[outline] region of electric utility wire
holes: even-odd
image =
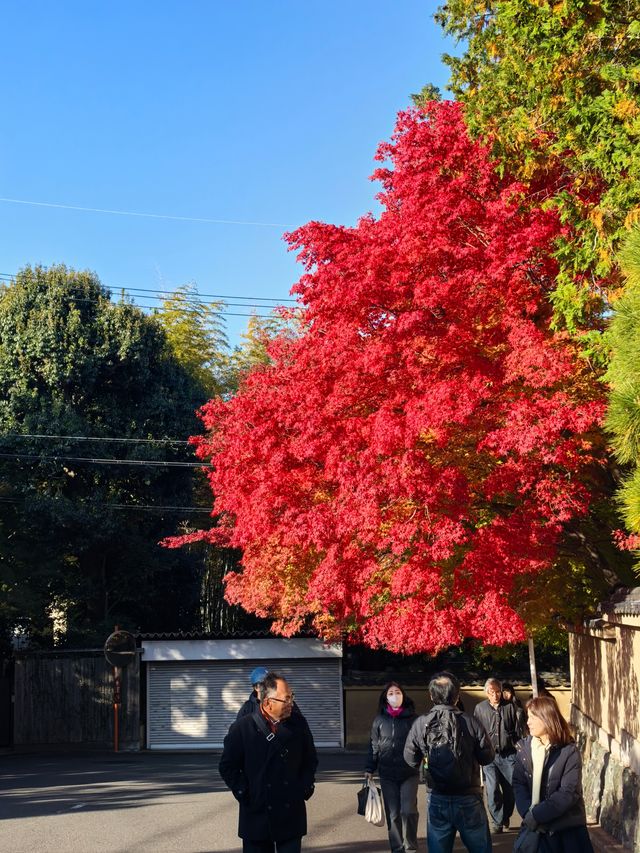
[[[287,305],[287,306],[246,303],[239,303],[230,301],[226,302],[203,302],[193,301],[189,302],[185,301],[183,305],[188,308],[190,306],[197,307],[201,306],[208,307],[212,306],[218,308],[216,313],[223,315],[229,313],[226,309],[229,307],[244,308],[244,309],[269,310],[272,312],[280,308],[286,308],[287,311],[299,311],[302,306]],[[165,298],[142,294],[133,294],[132,297],[140,307],[149,308],[153,310],[162,310],[156,305],[141,304],[139,300],[150,300],[154,302],[165,302]],[[277,318],[277,314],[272,313],[267,315],[255,315],[259,316]],[[77,301],[96,301],[81,296]]]
[[[213,302],[205,303],[193,300],[189,301],[185,300],[183,304],[187,306],[220,306],[220,313],[224,313],[227,307],[266,309],[274,310],[281,306],[275,305],[269,305],[248,303],[226,302]],[[71,293],[56,297],[65,300],[70,300],[76,302],[95,304],[99,303],[101,299],[107,299],[107,296],[99,297],[89,297]],[[142,294],[136,294],[132,296],[137,300],[165,301],[164,298]],[[286,310],[295,310],[292,305]],[[156,307],[143,305],[142,307]],[[40,295],[45,296],[44,292]]]
[[[208,297],[216,297],[209,301],[204,301],[199,294],[181,294],[177,297],[180,303],[189,306],[218,306],[222,308],[231,307],[266,309],[273,310],[284,306],[280,302],[296,303],[298,301],[291,299],[279,300],[270,297],[226,296],[205,295]],[[118,291],[138,300],[142,299],[165,302],[171,301],[171,297],[176,296],[179,291],[156,291],[146,288],[118,287],[109,286],[110,294],[103,294],[97,297],[89,297],[71,293],[62,296],[63,299],[73,299],[78,301],[95,302],[118,295]],[[16,277],[0,274],[0,283],[14,283]],[[291,305],[286,307],[292,309],[299,306]],[[274,304],[265,304],[267,300]],[[44,288],[41,295],[46,295]],[[245,302],[235,302],[239,299]],[[139,293],[132,291],[145,291]]]
[[[276,314],[259,314],[254,311],[250,313],[242,313],[219,310],[218,315],[224,317],[241,317],[271,319],[278,319]],[[82,297],[72,294],[57,297],[62,301],[77,304],[81,303],[90,304],[99,304],[100,298],[94,298]],[[141,309],[146,309],[154,312],[158,310],[157,306],[149,305],[139,305],[133,301],[132,305]],[[255,306],[261,308],[268,308],[272,306]],[[250,308],[250,305],[243,305],[239,307]],[[113,305],[123,304],[121,303],[109,303]],[[105,296],[105,301],[111,301]],[[139,297],[137,298],[154,298],[152,297]]]
[[[13,433],[0,434],[0,442],[5,438],[16,439],[65,440],[95,442],[145,443],[151,443],[156,444],[160,443],[189,445],[190,441],[167,438],[151,439],[135,438],[86,436],[47,434]]]
[[[56,455],[52,456],[20,453],[0,453],[0,458],[30,461],[80,462],[104,465],[123,465],[147,467],[177,467],[200,468],[212,468],[213,466],[209,463],[203,463],[172,461],[148,460],[106,459],[101,458],[66,456],[67,455]]]
[[[221,308],[217,311],[217,315],[221,317],[242,317],[268,319],[275,320],[280,319],[277,314],[272,313],[265,315],[252,310],[251,313],[230,312]],[[91,298],[79,296],[72,294],[56,297],[62,301],[77,304],[81,303],[88,304],[99,304],[100,298]],[[135,302],[130,303],[135,307],[156,312],[160,310],[158,306],[154,305],[139,304]],[[280,306],[257,305],[254,307],[266,309],[271,308],[275,309]],[[241,304],[236,307],[249,308],[253,308],[250,304]],[[139,296],[138,294],[137,299],[156,299],[155,297]],[[124,304],[116,302],[109,302],[113,305]],[[216,304],[214,303],[202,303],[206,305]],[[104,297],[106,301],[111,301],[106,297]]]
[[[296,303],[298,300],[294,298],[288,298],[251,296],[223,294],[184,294],[184,299],[192,299],[196,302],[199,298],[206,299],[238,299],[247,300],[252,302],[267,301],[273,302],[277,305],[283,302],[292,302]],[[143,288],[126,285],[120,285],[106,284],[102,282],[103,286],[115,292],[119,290],[148,292],[171,296],[175,294],[177,290],[168,290],[149,288]],[[18,274],[0,273],[0,280],[12,282],[16,280]],[[261,307],[271,307],[269,306],[258,306]]]
[[[284,298],[268,297],[218,294],[183,293],[183,298],[190,298],[196,300],[200,297],[204,298],[221,299],[240,299],[254,301],[269,301],[277,303],[284,302],[297,302],[296,298]],[[128,291],[138,291],[154,293],[165,295],[175,295],[177,289],[168,291],[160,289],[133,287],[134,286],[121,286]],[[115,288],[115,286],[109,286]]]
[[[274,310],[284,306],[289,310],[295,310],[297,306],[292,305],[282,306],[278,304],[265,304],[254,302],[235,302],[232,298],[225,301],[221,300],[217,301],[204,302],[196,299],[186,300],[182,300],[180,304],[197,307],[202,306],[218,306],[223,310],[229,307],[250,308]],[[166,302],[170,300],[163,297],[144,294],[129,294],[128,295],[137,300],[149,300],[159,302]]]
[[[82,506],[95,506],[120,509],[130,509],[148,511],[158,511],[162,512],[166,511],[185,512],[212,513],[212,509],[204,507],[178,506],[166,506],[143,504],[127,504],[111,503],[107,502],[98,504],[89,502],[83,502]],[[0,503],[17,504],[24,504],[25,502],[18,499],[4,498],[0,498]],[[51,496],[42,496],[46,498]]]
[[[78,206],[59,203],[46,202],[0,197],[0,202],[14,204],[70,210],[132,217],[189,222],[197,222],[211,224],[215,224],[280,228],[289,228],[293,226],[282,223],[278,223],[258,221],[236,220],[198,217],[191,217],[119,210]]]

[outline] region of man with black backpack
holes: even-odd
[[[451,673],[443,672],[434,676],[429,683],[429,693],[435,707],[415,721],[408,735],[404,751],[405,761],[411,766],[424,768],[427,785],[427,846],[430,853],[451,853],[457,831],[469,853],[490,853],[492,848],[487,817],[483,803],[480,779],[480,765],[488,765],[494,759],[494,750],[482,724],[456,707],[460,690],[459,682]]]

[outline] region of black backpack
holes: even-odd
[[[448,792],[455,793],[465,790],[473,786],[473,760],[469,742],[471,736],[461,712],[454,708],[437,709],[426,716],[423,751],[424,757],[424,769],[427,783],[430,788],[444,793]]]

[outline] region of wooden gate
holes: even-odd
[[[87,748],[108,748],[113,746],[114,732],[113,687],[113,671],[106,661],[102,650],[83,652],[62,652],[32,653],[15,656],[14,746],[75,745]],[[121,670],[122,703],[119,720],[119,742],[121,750],[140,749],[140,660],[137,654],[131,665]]]

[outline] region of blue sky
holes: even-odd
[[[313,218],[348,225],[375,206],[376,185],[369,181],[376,145],[391,134],[396,114],[427,81],[444,88],[448,74],[439,56],[454,49],[431,18],[439,3],[407,0],[306,0],[238,3],[231,0],[117,0],[113,2],[0,0],[4,35],[0,92],[5,130],[0,137],[0,196],[6,199],[180,217],[186,220],[126,216],[0,201],[0,273],[11,274],[26,264],[66,263],[70,267],[91,269],[114,291],[129,287],[169,290],[195,280],[201,293],[285,299],[301,271],[282,240],[282,233]],[[228,316],[229,337],[234,344],[247,318]],[[192,218],[268,223],[248,225],[187,221]],[[136,298],[140,305],[155,305],[157,300]],[[247,313],[245,308],[229,307],[229,313]]]

